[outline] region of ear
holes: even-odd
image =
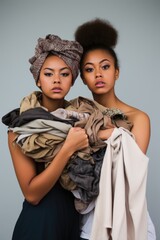
[[[36,84],[40,89],[41,86],[40,81],[38,80]]]
[[[119,77],[119,69],[116,69],[115,75],[115,79],[116,81]]]

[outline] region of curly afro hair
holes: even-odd
[[[113,48],[116,46],[118,38],[118,33],[117,31],[109,21],[102,19],[96,18],[96,19],[89,21],[79,26],[76,30],[74,36],[75,36],[75,40],[79,42],[85,50],[91,48],[98,47],[96,46],[107,48]]]

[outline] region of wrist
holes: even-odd
[[[61,149],[62,153],[63,151],[64,157],[65,155],[68,159],[69,158],[73,155],[75,151],[70,147],[68,145],[64,144]]]

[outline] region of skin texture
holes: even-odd
[[[27,201],[34,205],[38,204],[43,197],[50,191],[59,178],[62,172],[68,161],[74,152],[84,148],[88,146],[88,138],[84,130],[80,128],[71,128],[65,141],[61,149],[48,167],[41,173],[37,176],[34,160],[24,155],[20,149],[16,144],[12,144],[15,138],[15,134],[10,131],[8,135],[8,144],[14,167],[17,178],[22,191]],[[63,60],[56,56],[49,56],[45,61],[43,65],[41,70],[39,79],[36,85],[41,88],[42,92],[42,105],[50,111],[53,111],[60,107],[64,107],[64,98],[70,89],[72,85],[72,75],[71,71],[68,67]]]
[[[88,87],[92,93],[94,100],[100,104],[106,107],[111,108],[118,108],[127,116],[129,121],[133,123],[132,133],[134,134],[136,141],[143,153],[146,153],[149,144],[150,136],[150,119],[146,113],[123,102],[116,96],[115,91],[115,84],[119,76],[119,69],[116,68],[114,59],[108,51],[103,49],[94,49],[85,54],[82,64],[81,69],[82,69],[81,76],[84,82]],[[99,132],[99,136],[103,139],[107,138],[112,134],[113,128],[108,130]],[[106,138],[105,136],[106,133]]]

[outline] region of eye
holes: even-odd
[[[84,71],[90,73],[91,71],[92,73],[94,69],[91,67],[86,67],[84,70]]]
[[[70,76],[71,73],[69,72],[63,72],[62,74],[61,72],[61,76],[66,77]]]
[[[108,64],[106,64],[102,66],[102,69],[105,70],[109,69],[110,65]]]
[[[50,72],[45,72],[44,75],[48,77],[51,77],[53,74]]]

